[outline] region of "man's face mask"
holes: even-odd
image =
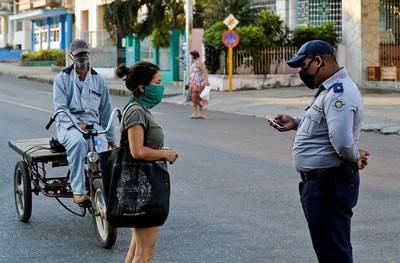
[[[318,73],[320,69],[323,65],[323,62],[321,66],[321,67],[318,68],[316,72],[312,75],[307,72],[307,70],[311,64],[311,63],[315,61],[315,58],[313,58],[307,65],[307,67],[306,67],[299,72],[299,75],[301,79],[307,87],[311,89],[315,89],[314,85],[314,81],[315,77]]]
[[[74,56],[73,58],[74,60],[74,64],[77,69],[83,70],[88,68],[90,64],[89,58],[89,54],[85,54],[87,55],[78,56]]]

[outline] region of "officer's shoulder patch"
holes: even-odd
[[[342,110],[344,108],[345,104],[343,100],[341,99],[335,99],[333,102],[334,109],[338,111]]]
[[[333,87],[333,91],[336,93],[340,93],[344,91],[343,86],[343,84],[341,83],[335,83],[331,86]]]

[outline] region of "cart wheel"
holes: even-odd
[[[29,172],[27,165],[24,161],[17,162],[15,167],[14,182],[14,187],[15,201],[17,213],[20,220],[26,224],[29,220],[31,215],[32,209],[32,199],[31,180]]]
[[[111,226],[106,219],[106,206],[105,201],[103,195],[103,187],[101,181],[94,181],[94,197],[93,204],[95,211],[95,215],[93,216],[93,220],[97,237],[102,247],[109,249],[114,245],[117,237],[117,229]]]

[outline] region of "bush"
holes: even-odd
[[[39,51],[26,51],[22,53],[21,58],[22,61],[55,61],[57,66],[65,66],[65,51],[61,50],[53,49],[43,49]]]
[[[299,28],[294,31],[292,39],[293,45],[299,48],[305,43],[312,40],[322,40],[327,42],[335,47],[338,42],[335,30],[335,24],[331,22],[325,23],[320,26],[316,27],[312,26],[313,25],[308,24],[304,27]]]
[[[222,41],[222,37],[225,31],[228,30],[226,26],[223,22],[217,22],[209,28],[204,31],[203,40],[204,44],[210,46],[219,51],[222,51],[226,49]]]

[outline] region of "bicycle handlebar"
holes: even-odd
[[[48,130],[55,120],[57,115],[61,113],[62,113],[66,114],[73,124],[75,128],[83,134],[89,134],[89,132],[87,131],[82,130],[79,126],[74,120],[69,112],[64,110],[57,110],[50,119],[45,128]],[[117,108],[113,109],[113,110],[108,123],[106,129],[102,131],[98,131],[97,134],[103,134],[108,132],[111,127],[113,119],[114,119],[116,113],[118,112],[118,118],[120,122],[122,116],[121,111]]]

